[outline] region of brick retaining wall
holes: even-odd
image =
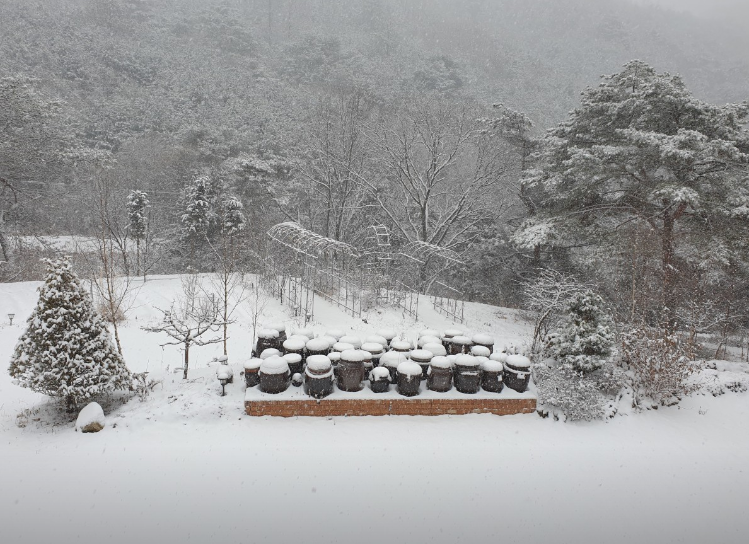
[[[536,410],[536,398],[510,399],[488,399],[484,398],[470,399],[404,399],[348,399],[296,400],[245,400],[246,413],[250,416],[278,416],[283,417],[306,416],[334,416],[433,415],[481,413],[488,413],[498,415],[506,415],[532,413]]]

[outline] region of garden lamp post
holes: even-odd
[[[13,324],[13,320],[15,316],[15,314],[14,313],[11,313],[7,314],[11,325]]]

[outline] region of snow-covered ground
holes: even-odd
[[[531,415],[498,417],[489,415],[422,417],[308,418],[248,418],[243,412],[244,387],[238,373],[252,343],[246,310],[231,327],[229,354],[236,376],[223,398],[210,360],[221,352],[220,345],[192,349],[189,381],[172,371],[181,364],[181,352],[175,347],[159,347],[167,338],[140,330],[180,290],[178,277],[151,278],[138,292],[121,334],[126,359],[131,369],[165,381],[145,403],[135,399],[107,413],[108,425],[100,434],[76,434],[73,422],[54,426],[49,423],[53,409],[44,397],[12,385],[6,370],[0,374],[0,543],[124,542],[412,542],[640,542],[746,542],[749,538],[749,518],[744,511],[749,500],[749,402],[749,393],[692,396],[677,407],[619,417],[606,422],[583,424],[561,423]],[[422,320],[414,324],[394,311],[366,315],[366,324],[317,299],[315,331],[337,328],[364,335],[386,325],[413,337],[423,327],[443,329],[452,324],[422,303]],[[0,284],[0,360],[5,369],[13,347],[36,300],[36,283]],[[499,344],[524,342],[529,328],[512,312],[474,303],[467,308],[467,329],[494,333]],[[263,320],[293,322],[275,301],[268,304]],[[719,369],[744,374],[747,364],[719,365]],[[6,313],[16,313],[13,327],[7,324]]]

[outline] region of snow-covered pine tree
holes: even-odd
[[[613,321],[604,308],[603,298],[589,290],[573,295],[569,304],[566,322],[556,333],[550,334],[547,338],[547,353],[563,365],[581,372],[590,372],[601,368],[611,356],[614,343]]]
[[[146,240],[148,225],[147,213],[146,211],[150,204],[147,193],[139,190],[132,190],[128,196],[127,207],[129,235],[136,241],[136,258],[138,270],[140,270],[140,251],[141,243]],[[145,265],[144,267],[144,278],[145,276]]]
[[[673,329],[678,303],[676,287],[680,279],[678,262],[685,254],[704,255],[718,251],[727,267],[741,267],[747,262],[745,242],[749,229],[749,194],[746,189],[747,166],[749,162],[749,132],[743,127],[749,118],[749,103],[716,106],[700,101],[689,92],[679,76],[660,74],[644,62],[632,61],[619,73],[604,77],[600,85],[584,91],[581,105],[562,123],[539,142],[534,168],[528,170],[522,182],[524,192],[535,194],[536,211],[515,234],[515,241],[522,247],[574,247],[593,242],[601,246],[622,242],[629,229],[644,228],[656,235],[660,257],[660,308],[665,307],[664,323],[667,329]]]
[[[222,230],[223,234],[231,237],[240,232],[245,226],[246,220],[243,212],[244,206],[238,198],[232,195],[230,195],[223,200],[223,219]]]
[[[196,246],[206,237],[216,221],[216,214],[213,208],[213,199],[211,181],[206,175],[198,178],[186,188],[184,200],[184,212],[181,217],[181,221],[183,228],[183,237],[189,241],[191,262],[194,264]]]
[[[12,356],[9,372],[19,385],[50,396],[64,399],[69,411],[74,411],[80,402],[117,389],[126,390],[132,385],[131,375],[122,358],[113,344],[105,322],[95,311],[90,297],[72,268],[67,257],[56,260],[46,260],[47,275],[43,284],[39,289],[39,300],[27,322],[27,329],[20,338]]]

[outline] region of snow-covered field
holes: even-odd
[[[556,422],[533,415],[499,417],[488,415],[422,417],[308,418],[291,419],[249,418],[243,412],[244,387],[238,373],[252,343],[247,312],[241,312],[232,327],[228,353],[237,377],[223,398],[209,361],[220,352],[220,345],[192,349],[190,379],[186,382],[172,370],[181,365],[181,353],[175,347],[159,347],[167,338],[140,330],[180,290],[178,277],[151,278],[139,291],[121,334],[128,367],[165,381],[145,403],[134,399],[108,413],[108,425],[100,434],[76,434],[73,422],[51,426],[52,409],[46,398],[13,385],[5,369],[0,376],[0,543],[266,542],[565,542],[586,543],[623,542],[748,542],[749,518],[744,512],[749,501],[749,393],[691,396],[677,407],[619,417],[604,423],[577,424]],[[412,336],[423,327],[442,329],[452,324],[422,303],[422,320],[414,324],[394,311],[369,314],[366,324],[317,299],[315,331],[338,328],[366,335],[385,325]],[[0,284],[0,359],[4,368],[36,299],[36,283]],[[513,312],[473,303],[467,310],[467,329],[494,333],[499,344],[523,342],[529,329]],[[274,300],[267,308],[263,320],[293,322]],[[731,371],[745,373],[748,365],[732,364]],[[7,324],[6,313],[16,313],[13,327]]]

